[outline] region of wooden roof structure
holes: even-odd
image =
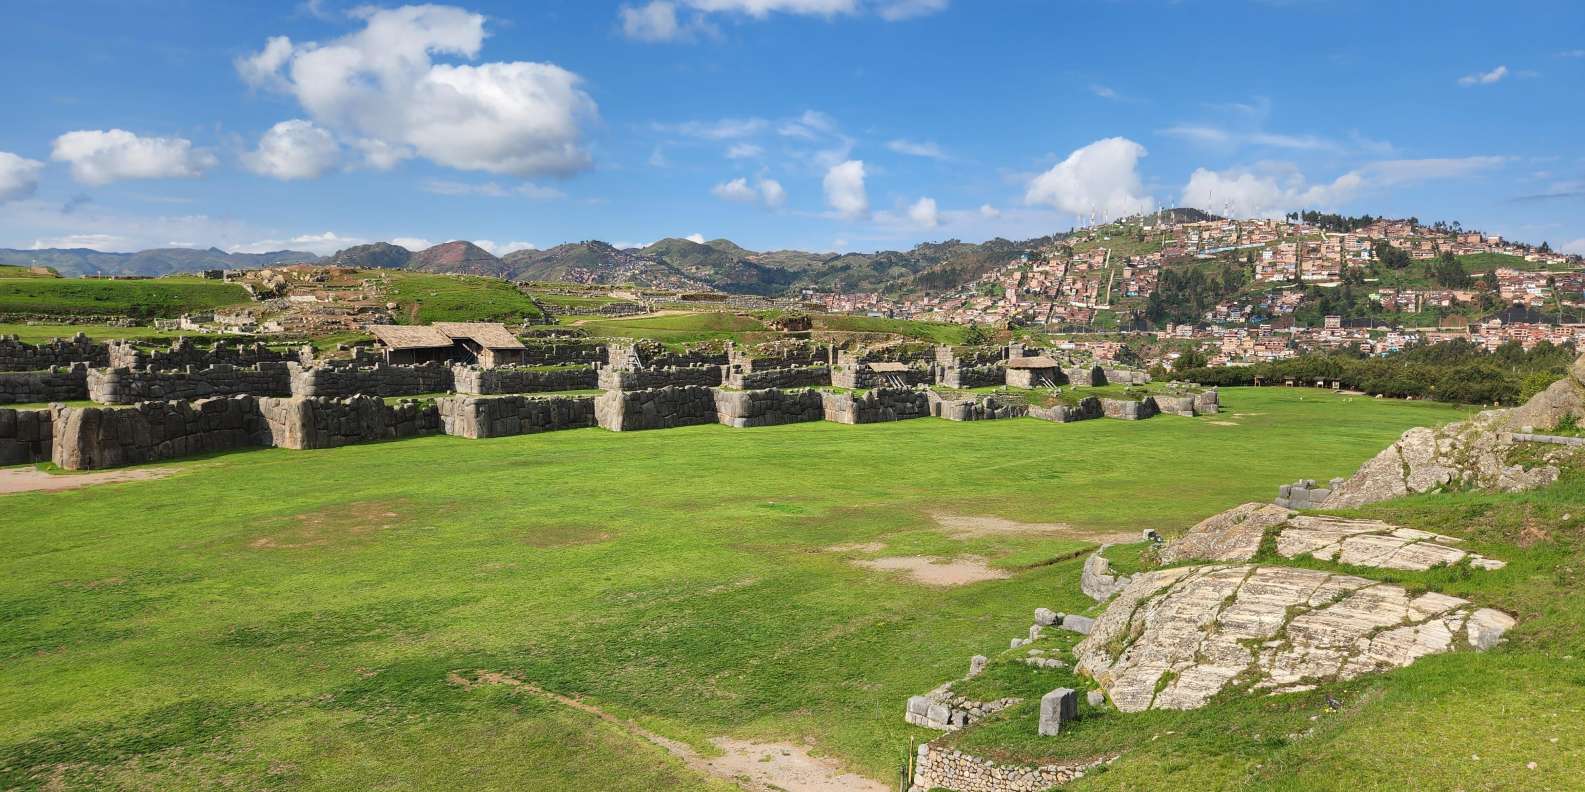
[[[432,326],[438,329],[452,339],[467,338],[487,349],[522,349],[526,348],[516,336],[501,323],[435,322]]]
[[[426,326],[370,325],[367,329],[379,343],[391,349],[450,348],[453,344],[452,338],[435,326]]]
[[[451,347],[456,339],[468,339],[486,349],[525,349],[524,345],[501,323],[438,322],[428,326],[371,325],[367,329],[383,345],[391,349],[427,349]]]

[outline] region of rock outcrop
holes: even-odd
[[[1506,563],[1455,547],[1462,539],[1398,526],[1375,520],[1354,520],[1321,516],[1298,516],[1295,512],[1272,505],[1248,503],[1209,518],[1163,548],[1160,554],[1166,564],[1192,560],[1239,562],[1254,560],[1266,535],[1274,531],[1276,553],[1285,558],[1307,557],[1365,567],[1421,571],[1440,565],[1454,565],[1468,561],[1474,568],[1492,570],[1503,568]]]
[[[1173,563],[1193,559],[1212,561],[1245,561],[1254,557],[1267,530],[1286,521],[1294,512],[1272,504],[1246,503],[1206,519],[1161,549],[1160,556],[1163,563]]]
[[[1081,590],[1088,596],[1100,602],[1104,602],[1128,585],[1132,578],[1115,574],[1104,554],[1109,545],[1103,545],[1087,559],[1081,573]]]
[[[1119,711],[1136,712],[1152,709],[1195,709],[1229,686],[1280,692],[1300,690],[1323,680],[1344,679],[1405,666],[1426,655],[1468,647],[1482,649],[1495,645],[1515,620],[1499,611],[1473,608],[1467,601],[1438,593],[1412,594],[1401,587],[1357,577],[1304,569],[1247,565],[1211,565],[1167,569],[1139,574],[1098,619],[1089,635],[1074,648],[1078,670],[1095,678]]]

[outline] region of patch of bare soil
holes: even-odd
[[[1061,537],[1108,543],[1137,541],[1137,537],[1132,534],[1107,533],[1078,529],[1066,523],[1023,523],[992,516],[974,516],[945,513],[932,513],[931,517],[945,530],[950,538],[961,540],[990,536],[1011,535]]]
[[[872,553],[879,552],[885,549],[886,545],[881,542],[863,542],[859,543],[851,543],[835,545],[825,548],[827,552],[838,553],[848,553],[852,552],[863,553]]]
[[[301,549],[326,546],[365,536],[377,531],[390,529],[403,518],[398,509],[405,509],[408,505],[406,501],[398,499],[393,501],[361,501],[334,505],[292,516],[280,530],[252,539],[247,545],[254,549]]]
[[[1206,422],[1212,425],[1223,426],[1239,426],[1238,422],[1221,420],[1212,420]]]
[[[152,480],[162,478],[175,472],[175,469],[157,468],[147,468],[135,470],[120,470],[95,473],[67,474],[52,474],[33,468],[0,468],[0,495],[26,492],[67,490],[99,484]]]
[[[624,720],[580,700],[548,691],[506,674],[480,670],[469,672],[450,672],[448,678],[449,683],[467,688],[483,685],[504,685],[516,688],[592,715],[665,750],[696,772],[724,780],[753,792],[887,792],[888,786],[855,774],[843,772],[833,761],[811,756],[805,748],[785,743],[757,743],[724,737],[713,738],[712,742],[723,754],[717,757],[704,757],[687,744],[658,734],[630,720]]]
[[[949,587],[969,584],[989,580],[1004,579],[1011,576],[1010,572],[991,568],[982,557],[970,556],[949,560],[925,556],[905,556],[855,560],[854,564],[869,569],[881,571],[905,571],[917,582],[925,585]]]

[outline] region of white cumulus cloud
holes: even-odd
[[[584,140],[584,128],[598,115],[595,101],[581,89],[581,77],[554,64],[518,61],[463,64],[434,63],[435,55],[472,60],[479,56],[486,33],[484,16],[449,6],[423,5],[359,10],[365,28],[325,44],[295,44],[283,37],[270,38],[262,51],[237,62],[238,73],[253,85],[292,94],[313,121],[357,142],[371,165],[387,167],[412,153],[451,168],[528,176],[568,175],[590,166],[591,157]]]
[[[922,197],[908,209],[908,217],[915,224],[925,228],[932,228],[939,224],[939,215],[936,201],[929,197]]]
[[[743,203],[761,203],[771,208],[779,208],[785,201],[785,190],[777,180],[762,178],[752,187],[746,177],[740,177],[714,186],[711,190],[712,195],[724,200]]]
[[[1497,83],[1509,75],[1509,69],[1504,65],[1500,65],[1490,71],[1466,75],[1458,80],[1459,85],[1464,86],[1488,85]]]
[[[44,163],[22,157],[13,153],[0,151],[0,203],[25,199],[32,196],[37,189],[38,177]]]
[[[683,238],[696,244],[704,244],[706,241],[705,237],[699,233],[694,233],[683,237]]]
[[[1027,186],[1025,203],[1049,205],[1061,211],[1087,215],[1093,211],[1101,220],[1109,220],[1150,210],[1152,201],[1145,192],[1137,169],[1138,161],[1148,153],[1143,146],[1127,138],[1114,137],[1099,140],[1074,151],[1064,160],[1033,179]]]
[[[191,141],[183,138],[143,137],[121,129],[72,131],[55,139],[52,151],[52,160],[70,163],[70,171],[75,179],[86,184],[101,185],[122,180],[172,178],[196,178],[217,164],[217,158],[210,152],[192,147]]]
[[[865,184],[865,172],[864,163],[859,160],[850,160],[830,167],[823,179],[823,186],[828,206],[845,219],[859,219],[868,215],[869,205]]]
[[[365,239],[340,235],[330,231],[317,234],[305,234],[286,239],[267,239],[229,247],[227,251],[235,253],[260,253],[287,250],[305,251],[321,255],[327,255],[346,248],[367,243]]]
[[[339,158],[340,148],[331,133],[306,120],[296,119],[277,123],[262,136],[256,149],[243,155],[243,164],[255,173],[282,180],[295,180],[316,178],[334,167]]]
[[[1265,162],[1251,168],[1239,168],[1217,171],[1201,168],[1194,170],[1182,194],[1181,203],[1217,213],[1227,212],[1244,217],[1276,217],[1291,211],[1303,209],[1336,209],[1366,191],[1436,180],[1467,178],[1493,170],[1508,162],[1508,158],[1499,156],[1473,156],[1458,158],[1402,159],[1371,162],[1343,174],[1330,182],[1312,183],[1291,163]]]

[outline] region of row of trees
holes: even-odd
[[[1491,352],[1464,339],[1417,347],[1383,358],[1366,357],[1356,352],[1318,353],[1256,365],[1189,369],[1176,373],[1175,377],[1208,386],[1280,384],[1289,379],[1310,385],[1317,381],[1338,382],[1345,388],[1390,397],[1410,397],[1482,405],[1514,405],[1522,402],[1564,376],[1577,354],[1573,344],[1555,345],[1543,341],[1527,352],[1518,342],[1508,342]]]

